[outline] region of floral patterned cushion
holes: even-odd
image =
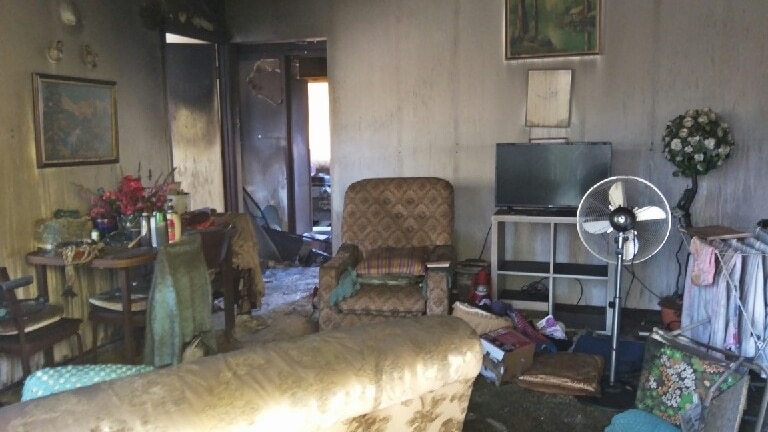
[[[709,390],[728,369],[725,365],[716,362],[703,359],[696,355],[666,345],[661,347],[651,360],[648,367],[644,367],[641,376],[636,401],[637,407],[653,414],[675,425],[680,425],[680,414],[694,404],[694,394],[698,395],[698,399],[703,402],[706,398]],[[731,374],[715,391],[715,397],[735,384],[739,379],[739,374]]]
[[[427,256],[429,252],[429,248],[425,247],[405,247],[401,248],[389,247],[384,247],[371,250],[365,254],[364,258],[357,266],[355,270],[360,275],[384,275],[395,274],[420,276],[425,274]]]

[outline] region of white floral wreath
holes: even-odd
[[[695,175],[703,175],[723,164],[730,156],[734,142],[729,125],[725,122],[720,120],[720,116],[709,108],[702,109],[691,109],[673,119],[667,125],[663,134],[664,156],[677,167],[676,173],[690,178]]]

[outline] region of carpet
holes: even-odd
[[[312,305],[313,291],[318,282],[319,267],[277,267],[266,269],[263,274],[265,285],[265,294],[260,308],[251,311],[251,315],[237,315],[235,320],[234,341],[225,341],[223,337],[219,337],[219,351],[224,352],[242,348],[252,345],[293,338],[317,332],[318,328],[317,314]],[[223,313],[215,313],[214,318],[214,327],[223,330]]]

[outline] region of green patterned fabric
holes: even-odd
[[[155,369],[148,365],[108,364],[94,364],[92,365],[71,365],[56,367],[44,368],[33,373],[25,380],[22,390],[21,401],[25,401],[110,380],[146,372]]]
[[[698,395],[698,400],[703,404],[711,387],[728,371],[727,366],[716,362],[703,359],[698,356],[677,349],[670,346],[663,346],[656,354],[648,367],[643,369],[636,398],[637,407],[653,414],[675,425],[680,425],[680,413],[694,404],[694,394]],[[715,391],[715,397],[735,384],[740,378],[740,374],[731,374]]]

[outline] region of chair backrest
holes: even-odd
[[[219,269],[224,262],[228,253],[231,253],[231,242],[233,233],[233,229],[231,225],[202,229],[184,235],[192,235],[199,234],[201,240],[201,244],[206,263],[207,269]]]
[[[24,323],[25,313],[22,309],[14,290],[27,286],[31,284],[33,280],[32,276],[26,276],[12,280],[10,278],[6,267],[0,267],[0,297],[3,301],[5,307],[7,311],[8,316],[13,322],[15,328],[18,333],[23,334],[25,329]]]
[[[376,178],[360,180],[351,184],[345,192],[342,227],[342,242],[356,244],[365,252],[372,249],[386,246],[399,247],[449,245],[453,244],[454,214],[454,187],[446,180],[434,177],[401,177],[399,178]]]

